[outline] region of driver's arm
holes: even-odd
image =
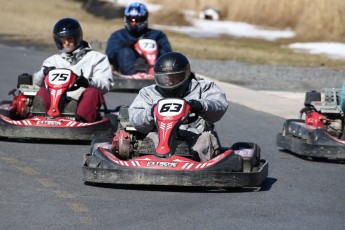
[[[220,89],[214,82],[205,80],[201,85],[202,90],[201,95],[201,99],[199,100],[202,104],[204,109],[204,112],[200,113],[199,115],[205,120],[209,123],[214,123],[220,120],[227,110],[228,106],[228,102],[226,98],[225,93],[220,90]]]
[[[136,97],[131,105],[130,104],[129,111],[129,118],[130,122],[138,131],[143,133],[147,133],[151,132],[154,128],[154,120],[152,114],[152,108],[154,104],[154,103],[152,99],[146,91],[142,89]]]

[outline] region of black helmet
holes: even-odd
[[[53,30],[53,37],[56,45],[59,50],[63,50],[63,47],[61,39],[62,38],[66,36],[73,36],[75,41],[75,49],[79,47],[82,42],[83,36],[82,28],[81,27],[78,21],[72,18],[63,18],[56,23]]]
[[[141,3],[135,2],[127,6],[125,10],[125,27],[132,35],[136,35],[140,33],[145,31],[147,28],[148,24],[147,22],[149,13],[145,5]],[[137,24],[132,24],[135,23]]]
[[[160,93],[165,97],[183,97],[183,95],[188,88],[191,78],[191,71],[189,62],[187,58],[183,54],[176,52],[171,52],[164,54],[158,58],[154,66],[154,75],[157,88]]]

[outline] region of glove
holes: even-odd
[[[78,76],[78,77],[74,83],[76,85],[80,87],[88,88],[87,87],[89,86],[89,82],[88,79],[87,79],[82,75],[80,76]]]
[[[130,40],[128,41],[123,41],[122,43],[122,47],[125,48],[133,48],[135,43],[138,41],[136,40]]]
[[[78,101],[85,89],[84,87],[81,87],[73,91],[68,91],[67,93],[67,97],[74,100]]]
[[[189,103],[191,109],[189,110],[193,113],[194,113],[198,114],[204,111],[204,109],[200,101],[196,100],[191,100],[187,103]]]
[[[53,66],[49,67],[44,66],[43,69],[44,67],[43,72],[44,76],[45,76],[52,70],[57,68]]]
[[[153,116],[154,118],[154,109],[155,105],[154,104],[151,108],[150,114],[152,118]]]

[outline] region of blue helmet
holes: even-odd
[[[125,10],[125,26],[128,31],[133,35],[137,35],[143,32],[147,29],[148,23],[148,21],[147,23],[149,13],[145,5],[141,3],[135,2],[127,6]]]

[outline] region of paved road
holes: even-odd
[[[258,143],[261,147],[263,157],[269,161],[269,176],[261,188],[234,190],[149,187],[125,186],[111,186],[97,187],[83,185],[81,178],[81,166],[84,154],[89,150],[89,146],[78,143],[37,143],[0,141],[0,229],[323,229],[345,229],[345,177],[343,177],[345,165],[332,162],[315,162],[303,159],[281,151],[275,146],[275,136],[281,129],[284,118],[277,114],[260,111],[268,100],[255,91],[249,91],[230,85],[228,89],[230,103],[228,111],[217,127],[223,145],[229,145],[238,141],[249,141]],[[48,54],[34,51],[0,47],[0,97],[9,100],[7,93],[16,83],[16,76],[23,72],[33,72]],[[110,107],[120,104],[129,104],[134,98],[136,94],[126,93],[110,93],[105,97]],[[252,104],[246,104],[245,97],[253,98]],[[235,98],[235,89],[238,94],[243,93],[242,97]]]

